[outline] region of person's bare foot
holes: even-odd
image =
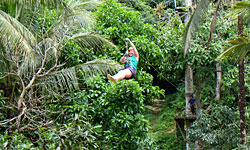
[[[111,81],[117,83],[117,79],[113,78],[109,73],[107,76],[107,78]]]

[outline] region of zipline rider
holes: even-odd
[[[131,79],[135,77],[136,75],[137,70],[137,66],[139,59],[139,54],[136,48],[132,42],[127,38],[125,39],[126,45],[126,51],[122,58],[121,57],[120,62],[124,64],[124,68],[121,69],[118,73],[113,76],[112,76],[109,74],[107,75],[108,79],[112,81],[113,82],[117,82],[119,80],[127,79]],[[128,47],[128,43],[129,43],[131,47],[129,49]]]

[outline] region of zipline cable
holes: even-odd
[[[142,56],[144,55],[140,55],[140,57],[142,57],[144,61],[148,64],[150,65],[148,66],[151,66],[157,73],[162,74],[162,73],[155,68],[152,64],[145,59],[146,58]],[[165,80],[169,83],[179,91],[177,87],[171,82],[168,80],[163,76],[162,76],[164,80]],[[126,48],[128,48],[128,46],[126,42],[125,41]],[[126,50],[127,50],[128,49],[126,49]],[[88,54],[87,53],[87,55],[88,55]],[[68,57],[68,59],[69,59],[69,58]]]
[[[147,61],[146,60],[141,54],[140,57],[142,57],[147,64],[148,62],[149,66],[150,66],[154,69],[157,73],[162,74],[161,72],[156,69],[153,65],[151,65],[151,63]],[[173,86],[178,90],[178,88],[172,83],[163,76],[162,76],[165,80]]]

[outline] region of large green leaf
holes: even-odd
[[[207,11],[209,4],[210,1],[208,0],[201,0],[201,1],[198,5],[187,24],[183,35],[184,47],[184,58],[188,52],[188,48],[189,49],[192,37],[197,30],[199,25],[202,21],[202,17],[204,17],[204,16]]]
[[[62,4],[64,0],[1,0],[0,4],[1,3],[6,4],[14,4],[25,5],[29,6],[27,5],[35,5],[40,6],[45,5],[49,7],[56,7],[61,4]]]
[[[18,67],[19,70],[17,70],[14,72],[20,74],[25,73],[25,70],[30,70],[27,68],[29,68],[33,69],[29,71],[34,70],[39,63],[39,59],[38,55],[35,50],[37,43],[35,36],[22,24],[19,21],[12,17],[8,14],[0,10],[0,39],[1,37],[0,44],[3,46],[0,50],[3,58],[1,64],[5,67],[2,67],[1,71],[8,70],[11,72],[13,72],[7,68],[13,68]]]
[[[248,22],[249,24],[250,20],[250,2],[248,1],[240,1],[242,2],[237,2],[231,11],[228,15],[228,16],[233,17],[243,16],[245,20],[245,22]]]
[[[81,34],[76,34],[72,36],[72,38],[77,44],[78,42],[78,45],[84,48],[85,47],[99,49],[104,45],[110,47],[115,47],[115,45],[110,41],[105,38],[105,37],[98,35],[90,33],[79,33]]]
[[[216,58],[217,61],[221,59],[226,59],[235,63],[239,62],[242,58],[245,58],[250,51],[250,38],[239,37],[237,40],[231,40],[227,42],[233,46],[231,47],[226,50]]]
[[[78,83],[81,79],[77,76],[77,74],[80,70],[82,72],[84,76],[93,76],[99,74],[105,75],[109,73],[114,73],[119,70],[122,66],[109,59],[95,59],[97,60],[90,61],[84,64],[73,67],[52,72],[46,76],[43,77],[38,80],[38,84],[34,84],[40,87],[46,87],[41,89],[48,91],[47,92],[47,93],[51,93],[60,91],[60,93],[62,89],[67,89],[67,90],[63,92],[70,91],[80,88],[79,87]]]
[[[232,46],[226,50],[216,58],[217,61],[221,59],[226,59],[234,63],[239,63],[239,61],[247,56],[247,55],[250,51],[250,37],[248,38],[243,37],[239,36],[238,39],[228,41]],[[235,17],[243,16],[245,20],[249,22],[250,16],[250,2],[248,1],[237,2],[228,16]]]
[[[35,46],[36,44],[36,39],[32,33],[24,26],[18,21],[14,18],[4,12],[0,10],[0,36],[2,39],[2,41],[0,41],[5,43],[2,45],[6,45],[10,46],[11,49],[9,50],[16,50],[18,54],[19,53],[30,54]]]

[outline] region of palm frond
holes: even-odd
[[[51,66],[55,64],[58,58],[59,52],[57,49],[58,45],[58,43],[52,39],[48,38],[45,39],[38,43],[37,48],[37,53],[38,51],[41,57],[41,59],[44,58],[46,59],[46,61],[45,65]]]
[[[65,93],[68,91],[72,91],[76,89],[79,89],[78,81],[76,76],[76,72],[74,67],[70,68],[69,68],[61,70],[57,72],[55,72],[38,80],[35,85],[34,84],[35,89],[40,89],[41,91],[38,90],[38,92],[47,93],[47,94],[52,93]]]
[[[82,34],[77,34],[72,37],[72,38],[76,43],[83,48],[87,48],[85,47],[99,49],[104,45],[110,47],[115,47],[115,45],[104,37],[102,36],[90,33],[80,33]]]
[[[85,11],[81,11],[83,12],[76,12],[69,14],[62,14],[56,23],[45,33],[44,37],[51,37],[56,36],[58,40],[59,39],[62,39],[63,37],[71,35],[76,32],[82,29],[87,29],[93,25],[93,20],[89,14]],[[64,31],[66,32],[61,32]]]
[[[122,66],[109,59],[95,59],[97,60],[90,61],[82,65],[76,67],[78,68],[87,76],[92,76],[98,74],[103,74],[112,73],[112,74],[119,70]]]
[[[79,0],[81,1],[74,2],[71,4],[70,4],[72,9],[82,9],[82,8],[86,10],[91,10],[97,8],[97,7],[101,2],[98,0],[86,0],[88,1],[84,0]]]
[[[216,58],[216,61],[218,61],[222,59],[226,59],[234,63],[236,63],[240,61],[241,59],[246,57],[246,56],[250,51],[250,39],[244,38],[245,37],[240,37],[236,40],[232,40],[228,41],[231,45],[232,43],[232,47],[231,47],[226,50]]]
[[[33,48],[34,48],[36,43],[36,39],[34,36],[28,29],[15,19],[11,17],[11,16],[0,10],[0,36],[3,40],[3,42],[8,43],[11,47],[12,50],[18,50],[19,53],[22,53],[27,54],[31,53]]]
[[[196,8],[194,12],[190,18],[190,20],[188,22],[183,35],[184,47],[184,58],[188,52],[188,50],[190,46],[192,35],[197,31],[200,21],[201,23],[202,18],[205,14],[207,11],[209,4],[209,0],[201,0],[201,1]]]
[[[56,39],[61,39],[66,36],[72,34],[70,35],[74,34],[80,30],[84,29],[85,31],[92,27],[94,23],[93,17],[91,16],[89,11],[87,11],[86,7],[91,7],[96,6],[99,4],[98,1],[95,1],[91,0],[89,1],[83,1],[85,2],[79,1],[71,1],[67,3],[65,3],[65,8],[63,12],[61,14],[57,22],[53,24],[49,30],[45,33],[44,37],[50,37],[55,36],[58,38]],[[66,32],[62,32],[62,30],[64,31],[68,31]]]
[[[63,2],[63,0],[1,0],[0,5],[1,3],[4,4],[11,4],[26,5],[28,6],[33,5],[42,6],[46,6],[50,8],[55,8],[62,4]]]
[[[242,16],[244,20],[244,22],[249,24],[250,22],[250,2],[248,1],[239,1],[241,2],[237,2],[232,9],[228,14],[227,17],[233,17],[231,18],[236,19],[240,16]]]
[[[40,87],[40,86],[44,87],[40,89],[46,90],[42,92],[52,93],[50,92],[52,91],[56,92],[54,93],[61,92],[72,91],[76,89],[80,89],[78,84],[80,79],[79,80],[78,74],[80,70],[85,77],[101,74],[113,73],[119,70],[122,66],[109,59],[98,59],[91,61],[84,64],[69,68],[54,72],[43,78],[39,79],[39,80],[36,85]],[[62,91],[63,88],[66,91]]]
[[[17,71],[19,75],[25,72],[25,70],[33,71],[39,63],[38,61],[37,54],[34,50],[35,50],[37,41],[33,34],[22,24],[14,18],[4,12],[0,10],[0,39],[1,37],[0,43],[1,43],[3,47],[1,50],[3,57],[5,57],[5,64],[8,61],[9,66],[4,66],[6,67],[10,67],[11,65],[13,69],[14,66],[19,66],[20,64],[19,70]]]
[[[237,16],[236,17],[240,15],[247,16],[249,17],[250,13],[250,2],[248,1],[240,1],[242,2],[237,2],[236,5],[235,4],[232,10],[229,14],[229,15],[233,16]]]
[[[51,39],[47,38],[41,41],[36,45],[36,49],[33,50],[35,51],[32,55],[32,57],[24,57],[21,63],[20,62],[20,66],[18,69],[18,75],[27,77],[29,76],[33,76],[35,72],[37,72],[41,67],[45,69],[45,70],[50,67],[56,64],[58,59],[59,52],[57,49],[58,43],[55,43],[57,42]]]

